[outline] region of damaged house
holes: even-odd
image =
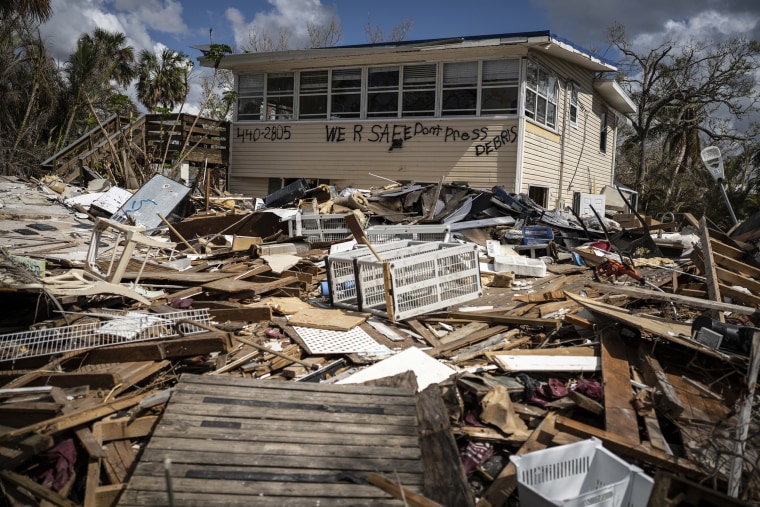
[[[232,127],[229,190],[249,195],[266,195],[302,177],[341,187],[368,188],[383,179],[399,182],[458,182],[480,189],[501,185],[510,192],[525,193],[541,206],[563,208],[571,203],[573,192],[598,193],[613,182],[615,149],[619,114],[633,112],[636,106],[614,80],[616,67],[596,55],[546,31],[451,38],[225,56],[220,66],[234,72],[238,95],[236,118]],[[200,58],[201,65],[211,66],[210,59]]]

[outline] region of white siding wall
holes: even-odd
[[[437,182],[443,175],[446,181],[465,182],[474,188],[490,188],[495,185],[514,188],[518,129],[516,120],[475,119],[471,120],[408,120],[337,122],[239,123],[233,124],[231,155],[230,190],[259,198],[266,195],[268,178],[313,178],[326,179],[340,188],[351,187],[363,188],[383,186],[388,182],[369,173],[396,181]],[[403,147],[388,151],[394,138],[403,140]]]
[[[527,192],[528,185],[550,186],[550,208],[559,202],[560,207],[571,206],[574,191],[589,193],[599,193],[604,186],[612,184],[615,143],[614,114],[608,110],[608,127],[607,150],[604,154],[599,151],[601,113],[607,109],[599,97],[594,94],[592,85],[593,73],[556,59],[542,58],[541,63],[556,74],[560,81],[560,94],[558,102],[557,132],[552,132],[526,120],[526,127],[521,192]],[[577,124],[573,126],[569,120],[569,106],[568,85],[570,81],[574,82],[578,90],[579,105]]]

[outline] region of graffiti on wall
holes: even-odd
[[[395,142],[404,142],[419,137],[433,137],[441,140],[445,143],[468,143],[474,146],[475,156],[486,156],[496,152],[501,148],[517,141],[517,125],[496,131],[485,126],[468,129],[460,129],[439,124],[428,125],[418,122],[413,124],[391,123],[340,125],[325,125],[325,143],[377,143],[391,145]],[[239,142],[275,142],[292,140],[293,134],[290,125],[275,125],[254,128],[236,127],[236,137]]]

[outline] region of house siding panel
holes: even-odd
[[[498,184],[509,188],[514,185],[517,142],[517,120],[480,119],[468,120],[404,120],[341,122],[238,123],[233,126],[231,156],[231,190],[259,197],[266,192],[268,178],[324,178],[339,187],[366,188],[386,184],[385,178],[395,181],[436,182],[444,175],[446,181],[465,182],[474,188],[489,188]],[[403,147],[391,149],[393,139],[403,139]]]

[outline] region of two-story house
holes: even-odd
[[[512,193],[526,193],[543,207],[570,205],[574,191],[596,193],[613,183],[618,114],[634,112],[635,106],[614,79],[615,66],[596,55],[546,31],[259,53],[234,54],[224,57],[219,67],[233,71],[238,94],[231,136],[229,190],[262,198],[298,177],[342,187],[369,188],[395,182],[461,182],[477,189],[500,185]],[[212,65],[207,59],[200,58],[202,65]]]

